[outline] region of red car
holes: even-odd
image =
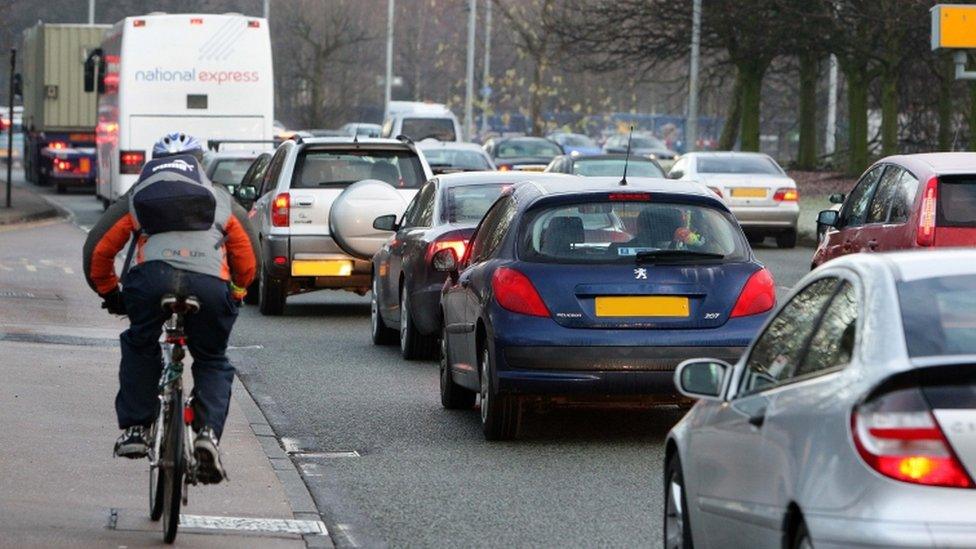
[[[818,227],[826,230],[813,257],[812,268],[831,259],[851,253],[937,247],[976,247],[976,153],[931,153],[893,156],[879,160],[863,174],[839,211],[826,210],[819,213]]]

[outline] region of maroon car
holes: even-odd
[[[976,153],[931,153],[893,156],[879,160],[863,174],[839,211],[825,210],[818,215],[818,228],[824,231],[811,265],[815,267],[831,259],[851,253],[937,247],[976,247]]]

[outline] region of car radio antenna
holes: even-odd
[[[631,152],[631,143],[634,127],[635,126],[631,125],[629,134],[626,154],[625,161],[622,178],[619,183],[622,186],[626,186],[628,183],[626,178],[629,161],[629,159]]]

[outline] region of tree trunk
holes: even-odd
[[[940,77],[940,83],[938,101],[938,121],[939,125],[938,136],[938,149],[941,151],[947,151],[951,150],[953,145],[952,140],[952,85],[954,81],[954,66],[950,57],[946,55],[942,61],[939,73]]]
[[[868,94],[867,71],[865,65],[850,66],[844,71],[847,82],[849,121],[848,127],[849,145],[848,170],[850,174],[856,175],[861,173],[867,164],[868,150],[867,134],[868,104]]]
[[[755,62],[742,63],[738,68],[741,79],[741,127],[740,146],[741,150],[758,152],[760,148],[760,131],[761,93],[762,83],[765,70],[765,66]]]
[[[536,136],[540,136],[544,135],[544,123],[542,115],[543,88],[542,81],[545,68],[543,57],[540,55],[535,57],[535,61],[530,89],[530,117],[532,128],[531,135]]]
[[[882,95],[881,99],[882,119],[881,135],[882,139],[882,154],[886,156],[898,154],[898,93],[897,89],[898,75],[894,69],[885,69],[882,74]]]
[[[817,163],[817,126],[816,122],[817,108],[816,102],[817,98],[817,84],[819,73],[819,61],[815,55],[809,54],[800,55],[800,75],[799,136],[799,148],[796,164],[797,168],[810,170],[815,168]]]
[[[730,150],[734,148],[739,131],[741,115],[741,78],[737,75],[734,84],[726,118],[719,141],[718,146],[719,150]]]

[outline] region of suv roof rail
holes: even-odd
[[[395,139],[410,145],[414,145],[415,144],[413,140],[407,136],[402,134],[395,136]]]
[[[212,151],[219,151],[219,149],[222,144],[268,144],[277,145],[279,142],[275,140],[260,140],[238,139],[211,139],[207,140],[207,148]]]
[[[296,142],[298,144],[302,144],[303,142],[303,138],[301,134],[297,132],[295,133],[289,137],[289,140]]]

